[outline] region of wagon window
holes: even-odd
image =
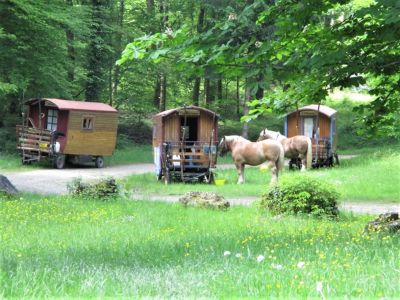
[[[57,130],[58,112],[58,110],[50,109],[49,109],[47,113],[47,124],[46,129],[52,131],[53,131]]]
[[[92,130],[93,128],[93,117],[84,117],[82,123],[82,129],[87,130]]]
[[[314,120],[314,118],[312,117],[305,117],[304,120],[304,135],[310,138],[313,138]]]

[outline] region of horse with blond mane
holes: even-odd
[[[238,184],[242,184],[245,182],[244,175],[244,169],[245,165],[257,166],[267,161],[268,165],[272,172],[272,177],[271,182],[272,184],[278,181],[279,171],[282,170],[284,163],[284,151],[282,145],[278,142],[271,140],[265,140],[257,142],[252,142],[240,136],[234,135],[230,136],[224,136],[221,140],[219,147],[221,157],[230,151],[238,173]]]
[[[305,171],[306,169],[310,169],[312,165],[312,143],[310,138],[306,136],[302,135],[297,135],[293,137],[289,138],[283,135],[278,132],[269,130],[267,129],[262,130],[258,139],[258,141],[267,140],[275,140],[281,143],[284,149],[285,157],[292,159],[296,159],[300,158],[301,162],[301,171]]]

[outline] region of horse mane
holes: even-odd
[[[231,135],[229,136],[225,136],[225,140],[228,142],[231,142],[241,140],[246,140],[246,141],[248,140],[242,137],[243,136],[235,135]]]
[[[280,137],[287,138],[286,136],[280,133],[280,131],[276,131],[270,130],[266,128],[261,132],[263,135],[267,135],[269,136],[273,139],[277,140],[279,136]]]

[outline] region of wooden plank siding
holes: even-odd
[[[293,136],[301,134],[300,129],[298,131],[297,126],[297,115],[295,114],[290,114],[292,115],[288,115],[287,119],[288,125],[288,132],[287,136],[289,137],[293,137]],[[300,126],[300,123],[299,124]]]
[[[202,112],[200,113],[199,128],[199,141],[205,142],[209,142],[214,128],[214,131],[213,142],[217,142],[217,131],[216,133],[217,127],[217,117],[214,118],[208,114]]]
[[[162,117],[160,116],[156,116],[153,120],[153,147],[157,147],[161,145],[162,144],[163,136]]]
[[[320,132],[320,136],[319,134],[320,139],[323,138],[329,139],[330,137],[330,120],[327,116],[320,114],[319,124]]]
[[[112,155],[115,148],[118,122],[118,113],[99,112],[79,111],[70,111],[69,115],[68,130],[65,147],[63,153],[71,155],[92,155],[96,156],[98,155],[105,156]],[[83,119],[86,117],[90,117],[93,121],[93,129],[83,129]]]
[[[179,142],[181,138],[180,129],[181,131],[180,124],[180,116],[175,113],[165,118],[164,119],[164,141],[169,142]]]
[[[300,122],[298,124],[297,120],[297,112],[287,116],[288,128],[288,137],[292,137],[296,135],[301,135],[304,133],[303,130],[303,116],[300,116]],[[320,114],[319,120],[320,134],[320,138],[328,138],[329,140],[330,134],[330,119],[326,116],[322,114]],[[317,114],[315,112],[315,116],[314,114],[313,116],[316,123]],[[298,131],[297,127],[297,123],[300,127]]]

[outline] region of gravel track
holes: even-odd
[[[154,171],[154,164],[132,164],[128,165],[107,167],[100,169],[91,167],[81,168],[69,168],[60,170],[56,169],[44,169],[22,172],[6,172],[0,173],[8,178],[19,191],[28,192],[46,195],[51,194],[63,194],[67,193],[67,183],[71,182],[74,178],[80,177],[85,181],[97,180],[111,176],[116,178],[120,178],[135,174],[142,174]],[[390,203],[368,203],[346,202],[341,204],[341,208],[345,210],[357,213],[363,213],[376,214],[395,211],[400,212],[400,204]],[[145,195],[134,195],[132,199],[139,200],[176,202],[179,200],[179,195],[164,196],[158,195],[147,196]],[[232,198],[226,199],[233,205],[249,205],[257,199],[256,197],[246,197],[244,198]],[[219,165],[220,168],[232,167],[232,165]]]

